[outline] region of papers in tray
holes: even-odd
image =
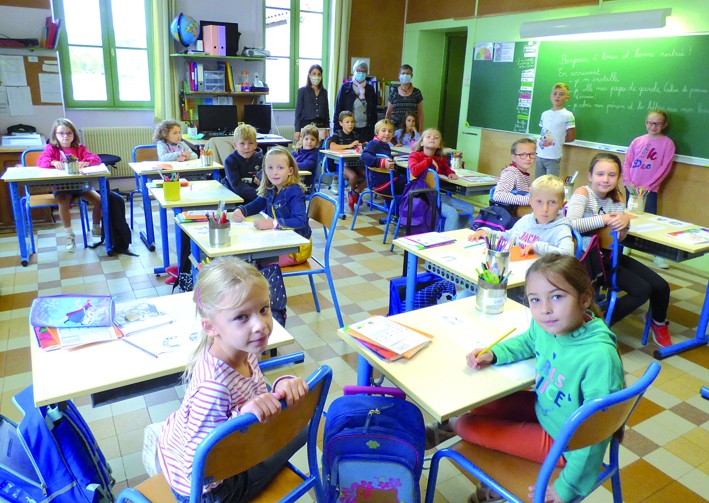
[[[456,240],[445,234],[437,232],[430,232],[426,233],[408,236],[401,239],[411,242],[420,249],[428,248],[450,244],[455,242]]]
[[[366,320],[351,325],[345,328],[346,333],[357,339],[364,345],[385,359],[392,361],[402,358],[410,358],[419,351],[430,344],[432,337],[397,323],[383,316],[375,316]]]
[[[122,337],[121,332],[114,326],[109,327],[93,327],[71,328],[41,327],[33,327],[34,332],[39,346],[44,350],[49,351],[64,348],[74,348],[85,345],[112,340]]]
[[[172,323],[172,318],[158,309],[155,305],[150,302],[138,301],[120,304],[116,307],[115,324],[125,336],[149,330]]]
[[[98,165],[85,167],[80,170],[81,174],[88,175],[88,174],[103,173],[107,172],[108,169],[105,164],[102,163]]]
[[[191,210],[189,211],[184,211],[176,216],[176,220],[182,223],[189,222],[208,222],[208,214],[212,214],[216,211],[212,210]]]
[[[668,236],[683,242],[691,244],[705,244],[709,243],[709,229],[705,228],[695,228],[686,230],[667,233]]]

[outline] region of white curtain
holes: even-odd
[[[152,1],[153,31],[153,62],[154,84],[154,121],[157,123],[167,119],[180,120],[179,111],[179,86],[171,62],[170,53],[173,46],[172,37],[169,30],[169,26],[175,14],[175,0]]]
[[[348,49],[351,9],[351,4],[352,0],[332,0],[331,5],[330,28],[330,64],[328,73],[329,77],[327,86],[330,102],[330,110],[334,110],[334,106],[338,90],[343,79],[350,74],[348,58]]]

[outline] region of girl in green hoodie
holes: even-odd
[[[584,402],[624,388],[624,372],[616,344],[616,337],[605,324],[599,309],[593,301],[594,292],[583,265],[575,258],[552,253],[542,256],[527,270],[526,293],[533,320],[528,330],[518,336],[495,345],[492,350],[480,354],[483,348],[477,348],[467,355],[468,365],[476,369],[489,364],[501,365],[529,358],[536,358],[535,391],[521,391],[480,407],[451,422],[455,432],[466,441],[539,462],[543,462],[564,422]],[[579,495],[586,496],[594,486],[610,437],[599,444],[565,453],[558,463],[563,469],[558,479],[547,490],[545,502],[567,502]],[[490,490],[483,491],[490,501]],[[533,486],[529,496],[533,498]]]

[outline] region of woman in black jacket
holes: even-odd
[[[373,87],[367,83],[366,78],[368,71],[368,66],[366,62],[358,59],[353,66],[353,76],[351,80],[341,85],[337,96],[333,119],[333,126],[335,130],[341,129],[338,118],[341,111],[352,111],[355,117],[355,131],[364,142],[372,139],[374,135],[374,126],[377,120],[377,104],[376,93]]]

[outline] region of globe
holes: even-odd
[[[189,16],[183,13],[179,13],[172,21],[170,27],[170,33],[175,40],[187,48],[188,46],[196,41],[199,35],[199,26],[196,20]]]

